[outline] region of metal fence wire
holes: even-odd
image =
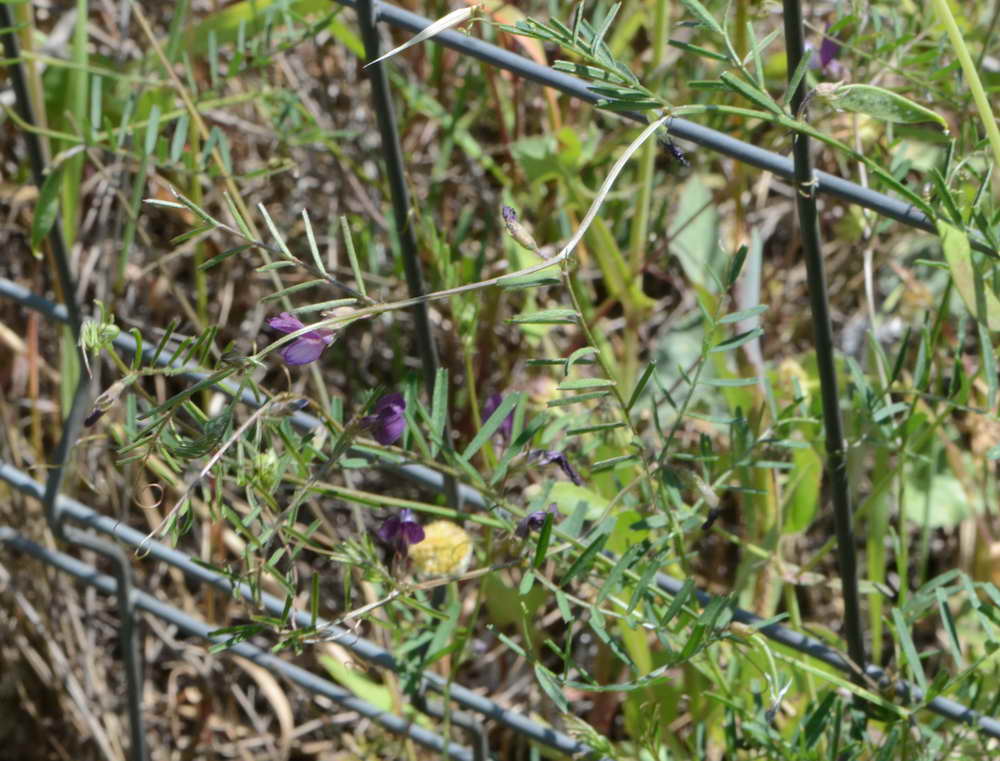
[[[126,674],[132,760],[145,761],[147,754],[141,702],[142,682],[135,623],[137,610],[145,611],[211,643],[211,626],[137,588],[132,584],[130,562],[123,545],[183,571],[189,579],[252,599],[251,589],[193,562],[191,558],[60,493],[66,462],[80,433],[82,418],[91,401],[88,383],[82,378],[44,485],[7,463],[0,462],[0,480],[42,503],[53,534],[70,546],[96,551],[110,559],[115,572],[111,577],[69,555],[37,545],[11,527],[0,526],[0,543],[70,575],[118,599],[123,662]],[[589,754],[589,746],[429,671],[422,676],[422,691],[413,704],[418,711],[437,718],[446,714],[445,704],[426,696],[434,692],[463,709],[446,711],[450,722],[465,731],[470,743],[466,747],[408,720],[375,707],[336,684],[244,641],[229,649],[315,693],[324,696],[429,749],[463,761],[482,761],[490,755],[483,721],[493,721],[562,755]],[[447,30],[431,40],[591,104],[598,100],[584,82],[477,39]],[[56,304],[0,277],[0,295],[68,326],[79,335],[80,307],[59,222],[55,223],[49,237],[65,305]],[[793,161],[683,119],[673,119],[668,126],[671,134],[788,179],[794,179]],[[401,153],[389,93],[381,64],[372,67],[374,108],[379,122],[398,229],[406,230],[407,199]],[[822,172],[816,172],[816,190],[869,209],[913,227],[933,232],[935,226],[924,214],[901,201]],[[360,0],[340,3],[357,10],[369,61],[378,56],[377,22],[416,33],[433,22],[389,3]],[[808,655],[849,675],[853,667],[840,652],[813,638],[772,623],[759,630],[773,641]],[[397,661],[386,650],[328,621],[314,621],[308,611],[292,613],[298,626],[320,625],[360,659],[389,670],[397,670]],[[455,490],[454,497],[473,507],[485,507],[483,495],[466,485],[450,486],[439,472],[423,466],[374,462],[436,493]],[[29,124],[36,124],[18,62],[19,52],[8,5],[0,3],[0,32],[8,61],[19,115]],[[972,726],[989,737],[1000,738],[1000,722],[946,698],[928,700],[925,708],[946,718]],[[46,167],[36,134],[27,130],[24,135],[35,181],[41,187]],[[901,701],[923,701],[922,691],[907,682],[892,683]],[[269,614],[282,615],[285,601],[266,594],[256,597]],[[683,586],[679,580],[660,574],[656,583],[669,594],[677,594]],[[407,279],[412,295],[419,295],[423,287],[420,272],[407,267]],[[294,414],[292,423],[306,430],[318,426],[320,421],[302,412]],[[129,353],[137,351],[133,336],[122,333],[114,340],[119,349]],[[428,326],[421,340],[425,366],[435,353]],[[735,620],[752,626],[763,623],[751,612],[735,610]],[[878,667],[866,666],[867,675],[881,685],[889,679]],[[644,123],[644,115],[624,113],[623,117]],[[712,598],[698,591],[698,600],[706,606]],[[219,389],[234,394],[235,388],[224,383]],[[190,373],[191,380],[202,380],[207,374]],[[257,404],[247,391],[242,401]]]

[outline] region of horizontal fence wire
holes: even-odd
[[[242,656],[262,667],[286,677],[292,682],[316,694],[324,696],[344,707],[370,719],[391,732],[407,736],[424,747],[462,761],[478,761],[469,749],[452,742],[447,742],[437,734],[420,726],[408,719],[383,710],[359,698],[348,690],[247,642],[241,642],[227,648],[227,652]],[[0,526],[0,543],[33,557],[96,588],[107,595],[118,595],[118,586],[114,578],[71,556],[41,546],[31,541],[9,527]],[[184,633],[200,637],[212,643],[224,644],[225,638],[210,634],[215,628],[140,590],[132,590],[131,595],[136,607],[176,626]]]
[[[842,653],[813,637],[774,623],[766,624],[762,618],[751,612],[731,607],[734,621],[758,628],[761,633],[776,643],[818,660],[849,676],[855,674],[855,668]],[[145,536],[115,520],[105,517],[76,501],[60,497],[69,507],[63,509],[69,516],[94,529],[111,535],[138,549]],[[924,706],[932,712],[954,721],[974,726],[989,736],[1000,739],[1000,722],[947,698],[935,697]],[[391,463],[379,460],[372,463],[437,493],[444,493],[445,481],[441,474],[425,466]],[[0,277],[0,295],[13,298],[58,320],[64,318],[65,312],[58,306]],[[146,542],[158,558],[187,572],[189,568],[207,576],[194,576],[211,584],[216,577],[223,584],[230,584],[229,580],[216,576],[193,562],[184,554],[153,542]],[[27,494],[35,495],[38,487],[31,478],[12,467],[0,462],[0,478]],[[897,695],[916,703],[924,701],[924,693],[917,687],[904,680],[894,680]],[[671,595],[677,595],[684,587],[683,582],[660,572],[655,578],[659,588]],[[484,509],[487,501],[477,489],[461,484],[463,499],[468,505]],[[306,431],[321,425],[320,419],[306,413],[299,412],[289,417],[293,424]],[[887,674],[875,665],[868,665],[865,674],[877,684],[885,684]],[[135,352],[135,343],[131,335],[122,333],[114,340],[120,349]],[[360,657],[383,666],[368,655],[392,657],[372,644],[374,650],[364,649],[355,652]],[[697,589],[695,595],[702,606],[707,606],[714,597]],[[245,392],[241,400],[250,405],[259,406],[259,401]],[[192,372],[187,375],[193,380],[207,378],[207,372]],[[169,362],[164,351],[157,361],[162,365],[177,367]],[[236,388],[220,385],[219,390],[232,395]],[[353,456],[371,457],[369,451],[356,451]],[[283,610],[283,604],[275,598],[277,615]],[[472,711],[479,709],[467,704]]]
[[[264,592],[256,593],[247,584],[239,583],[194,561],[186,554],[155,540],[113,518],[101,514],[79,501],[61,494],[58,499],[60,509],[67,518],[81,525],[114,538],[136,549],[143,556],[147,555],[179,569],[192,579],[206,583],[250,602],[258,601],[271,616],[283,617],[286,610],[285,600]],[[436,674],[425,672],[423,682],[425,687],[450,699],[469,710],[474,711],[556,751],[570,755],[590,752],[589,747],[558,731],[537,722]],[[324,630],[324,638],[334,641],[370,663],[396,673],[402,673],[398,663],[390,652],[329,620],[312,617],[310,612],[294,610],[289,614],[298,628],[315,627]],[[45,488],[21,470],[0,461],[0,481],[4,481],[22,493],[41,500]]]
[[[479,39],[448,29],[427,41],[436,43],[594,105],[601,97],[590,90],[585,81],[571,75],[542,66],[529,59]],[[794,182],[794,163],[792,159],[731,137],[721,132],[682,118],[674,118],[666,124],[670,134],[730,157],[738,161],[773,173]],[[816,182],[814,190],[872,210],[909,226],[936,234],[935,222],[910,204],[823,171],[814,171]],[[376,18],[390,26],[416,33],[433,24],[432,20],[385,2],[377,2]],[[627,112],[606,112],[611,117],[616,115],[644,124],[649,121],[643,113]],[[977,250],[996,255],[997,251],[974,235],[970,235],[970,243]],[[356,9],[354,0],[335,0],[342,5]]]

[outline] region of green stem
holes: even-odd
[[[932,0],[933,5],[944,26],[952,46],[959,61],[991,145],[995,163],[1000,167],[1000,132],[990,104],[978,74],[976,65],[970,54],[961,31],[958,27],[946,0]],[[998,187],[996,174],[994,188]]]

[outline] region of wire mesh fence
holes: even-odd
[[[54,534],[71,546],[93,550],[111,559],[116,573],[110,577],[70,556],[35,544],[12,528],[0,525],[0,543],[118,598],[123,659],[127,675],[132,757],[137,761],[146,758],[141,699],[141,672],[136,643],[136,611],[147,612],[211,643],[224,641],[211,635],[213,627],[132,586],[129,556],[122,552],[123,545],[184,572],[189,579],[259,603],[271,615],[282,615],[286,601],[251,589],[205,567],[185,555],[59,492],[65,464],[77,439],[90,396],[86,382],[81,380],[45,485],[6,463],[0,463],[0,479],[24,494],[41,501]],[[395,732],[406,735],[425,748],[462,760],[479,761],[491,754],[481,720],[494,722],[566,756],[590,752],[588,745],[433,673],[424,673],[417,711],[438,718],[445,712],[440,703],[427,701],[426,693],[435,693],[463,710],[449,713],[450,721],[468,734],[469,745],[462,745],[358,698],[354,693],[244,641],[231,646],[232,651]],[[481,40],[447,30],[432,41],[588,103],[599,100],[581,79],[547,68]],[[678,117],[667,124],[671,135],[788,179],[795,178],[794,161]],[[381,65],[371,70],[375,82],[374,109],[378,119],[399,230],[405,231],[409,205],[404,178],[405,173],[388,85]],[[919,210],[896,199],[823,172],[816,172],[815,191],[858,205],[918,229],[934,231],[934,224]],[[816,639],[736,609],[735,621],[760,627],[761,633],[778,643],[812,657],[850,676],[858,670],[843,654]],[[378,23],[417,33],[433,22],[385,2],[341,2],[357,10],[369,60],[378,56]],[[317,619],[307,611],[293,611],[293,619],[301,626],[317,626],[362,660],[392,671],[399,668],[392,654],[331,621]],[[393,472],[428,490],[452,494],[452,498],[480,508],[486,504],[482,494],[425,466],[375,461],[373,465]],[[9,281],[0,278],[0,295],[80,332],[80,307],[71,296],[66,304],[55,304]],[[938,697],[926,702],[927,709],[949,719],[973,726],[989,737],[1000,738],[1000,722],[946,698]],[[921,702],[924,693],[905,681],[893,680],[878,667],[867,665],[863,672],[875,682],[893,688],[900,701]],[[77,293],[58,223],[52,227],[51,239],[64,294]],[[433,341],[425,312],[420,319],[421,350],[430,391],[433,387],[435,361]],[[8,59],[16,61],[19,56],[6,5],[0,5],[0,24]],[[33,123],[25,89],[13,68],[15,92],[23,120]],[[412,297],[423,294],[421,274],[415,264],[406,271]],[[41,186],[45,169],[39,149],[29,146],[36,182]],[[666,592],[677,595],[683,588],[682,581],[660,574],[656,583]],[[298,411],[290,418],[302,430],[316,429],[320,420]],[[122,333],[114,341],[127,354],[138,350],[133,336]],[[406,261],[415,262],[414,243],[403,235],[399,241]],[[259,404],[252,394],[223,384],[219,388],[229,394],[240,393],[249,405]],[[625,111],[621,117],[644,123],[646,116]],[[695,594],[702,605],[708,605],[712,598],[700,591]],[[208,374],[188,373],[190,380],[204,381]],[[984,242],[973,240],[974,246],[991,251]],[[157,353],[157,362],[170,361]]]

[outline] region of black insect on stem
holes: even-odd
[[[690,168],[690,164],[682,150],[668,137],[659,137],[658,140],[661,146],[665,148],[675,160],[685,168]]]

